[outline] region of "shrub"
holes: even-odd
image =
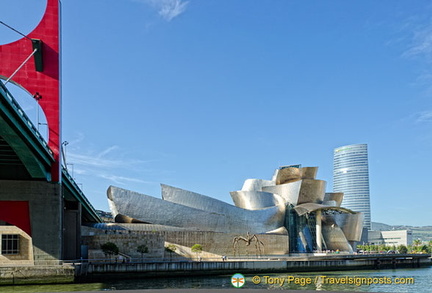
[[[107,242],[107,243],[101,245],[101,248],[104,253],[107,257],[108,254],[111,258],[112,255],[118,255],[119,253],[119,249],[115,243],[111,242]]]

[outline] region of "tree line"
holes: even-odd
[[[403,254],[410,253],[425,253],[430,254],[432,251],[432,239],[427,243],[423,243],[420,239],[414,240],[412,245],[397,245],[399,246],[393,245],[387,245],[381,244],[377,245],[373,244],[357,245],[357,251],[361,250],[365,252],[372,253],[399,253]]]

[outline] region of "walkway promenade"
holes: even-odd
[[[319,271],[349,270],[380,269],[395,269],[400,268],[428,266],[432,265],[431,256],[427,254],[387,254],[365,255],[334,255],[304,256],[293,256],[289,257],[285,256],[268,258],[251,259],[247,260],[241,259],[233,259],[214,261],[178,261],[172,262],[156,261],[152,262],[98,263],[80,263],[74,264],[75,268],[75,273],[78,278],[97,278],[109,275],[118,275],[124,278],[126,272],[128,277],[133,277],[137,276],[142,277],[167,276],[190,275],[228,274],[237,272],[248,273],[271,272],[296,272]]]
[[[362,270],[385,269],[412,268],[431,266],[432,262],[431,256],[427,254],[387,254],[365,255],[344,255],[332,254],[330,255],[304,255],[249,259],[242,258],[210,261],[206,259],[199,261],[179,261],[119,262],[88,261],[67,263],[56,266],[13,266],[0,268],[0,285],[33,284],[64,283],[71,283],[75,281],[86,281],[105,280],[109,278],[134,278],[167,277],[186,275],[190,276],[209,275],[222,275],[235,273],[252,274],[258,273],[331,271],[342,270]]]

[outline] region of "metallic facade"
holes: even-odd
[[[334,214],[334,218],[337,225],[341,228],[345,235],[348,241],[353,242],[357,242],[361,240],[364,216],[364,213],[351,213],[353,214],[345,213],[339,214]]]
[[[300,193],[300,191],[302,184],[302,180],[297,180],[299,181],[296,181],[279,185],[269,186],[264,186],[262,189],[263,191],[272,193],[277,194],[283,198],[287,204],[297,205]]]
[[[285,206],[274,206],[254,211],[242,209],[214,199],[209,198],[203,195],[164,185],[166,198],[170,192],[174,195],[170,199],[170,201],[161,199],[116,187],[110,186],[108,190],[108,200],[113,216],[124,215],[146,223],[180,227],[192,228],[196,230],[207,231],[233,233],[245,233],[249,231],[253,231],[253,233],[265,233],[283,226],[285,211]],[[172,193],[175,191],[181,191],[177,194]],[[182,204],[178,203],[183,198]]]
[[[350,209],[364,213],[364,227],[370,230],[371,226],[370,198],[369,183],[368,160],[368,152],[366,144],[355,144],[335,148],[334,153],[333,186],[334,192],[344,192],[344,206]]]
[[[285,203],[284,199],[276,194],[268,192],[256,191],[233,191],[235,192],[230,192],[230,194],[236,207],[249,210],[256,210],[265,208],[273,206],[283,206],[285,210]]]
[[[117,222],[133,223],[141,222],[135,225],[148,225],[160,227],[169,231],[177,230],[207,233],[219,233],[214,237],[227,240],[227,235],[273,235],[279,239],[286,239],[286,246],[282,245],[284,251],[295,252],[310,252],[328,250],[353,251],[351,244],[359,239],[362,228],[363,215],[342,206],[343,193],[325,193],[326,181],[315,179],[318,168],[314,167],[301,168],[299,165],[281,167],[277,170],[271,180],[255,179],[247,179],[244,184],[242,190],[230,192],[234,205],[229,204],[207,196],[161,183],[162,199],[111,186],[108,190],[108,199],[112,213]],[[270,249],[266,248],[266,254],[275,254],[280,253],[281,249],[274,247]]]

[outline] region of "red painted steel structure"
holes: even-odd
[[[31,237],[31,227],[29,213],[29,201],[0,201],[0,210],[1,220],[5,221],[9,223],[18,227],[24,231]]]
[[[42,71],[36,71],[36,57],[32,57],[13,77],[11,81],[20,86],[26,90],[37,99],[47,118],[49,133],[49,139],[48,144],[54,154],[55,162],[51,168],[51,181],[56,182],[61,182],[60,162],[61,150],[61,111],[60,107],[61,103],[60,86],[60,61],[59,6],[59,0],[47,0],[47,5],[45,13],[41,21],[38,25],[28,36],[12,43],[0,46],[0,76],[7,78],[11,76],[16,70],[32,53],[34,49],[31,39],[41,40],[42,44]]]

